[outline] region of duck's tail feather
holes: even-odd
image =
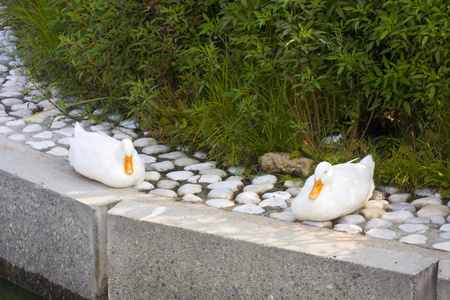
[[[360,163],[369,167],[373,170],[374,170],[375,166],[375,164],[373,160],[371,155],[370,154],[368,155],[361,160]]]
[[[74,137],[75,137],[80,134],[84,132],[84,130],[78,121],[77,123],[76,121],[75,126],[74,133]]]

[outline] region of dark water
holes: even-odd
[[[47,299],[41,296],[37,295],[10,282],[0,277],[0,300],[47,300]]]

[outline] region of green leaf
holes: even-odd
[[[411,110],[409,102],[405,101],[403,101],[403,107],[405,111],[408,115],[409,116],[411,116]]]

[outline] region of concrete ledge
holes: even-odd
[[[88,299],[157,299],[161,298],[210,299],[315,299],[319,298],[358,299],[444,299],[449,292],[450,254],[445,252],[305,226],[300,224],[220,210],[201,205],[181,203],[137,192],[133,189],[112,189],[88,180],[74,173],[64,158],[51,157],[0,137],[0,259],[1,265],[0,276],[14,279],[9,270],[20,270],[28,283],[20,283],[42,294],[41,277],[48,280],[47,286],[60,287],[68,293],[56,292],[46,295],[52,299],[76,299],[75,295]],[[166,213],[138,222],[159,206],[166,206]]]

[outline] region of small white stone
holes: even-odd
[[[25,121],[22,119],[18,119],[20,120],[14,120],[6,122],[6,124],[4,125],[12,127],[25,125]]]
[[[245,205],[240,205],[232,209],[234,210],[231,211],[235,212],[239,212],[249,214],[261,214],[265,212],[266,211],[262,208],[254,204],[243,204]]]
[[[361,215],[357,214],[350,214],[352,215],[348,215],[341,217],[337,220],[337,224],[351,224],[358,225],[362,224],[366,222],[365,218]]]
[[[222,179],[219,175],[211,174],[204,174],[206,175],[201,175],[201,176],[198,181],[200,183],[210,183],[221,182],[222,180]]]
[[[255,185],[251,184],[253,185],[248,185],[244,187],[243,191],[250,191],[254,192],[258,194],[262,194],[274,188],[274,185],[272,184],[259,184]]]
[[[286,200],[279,198],[269,198],[262,201],[258,204],[259,206],[265,208],[269,210],[274,209],[279,209],[279,208],[283,209],[287,208],[287,205]]]
[[[383,186],[379,188],[380,191],[390,195],[396,194],[398,191],[399,190],[395,187],[389,186]]]
[[[0,126],[0,134],[4,134],[9,133],[14,131],[10,128],[6,126]]]
[[[433,205],[442,205],[443,203],[441,199],[440,198],[430,197],[426,197],[424,198],[420,198],[413,201],[412,200],[412,204],[417,208],[415,209],[420,209],[426,206]]]
[[[450,224],[445,224],[443,225],[438,229],[442,231],[446,231],[450,232]]]
[[[336,224],[333,229],[337,231],[340,231],[350,233],[357,234],[362,232],[362,228],[360,226],[352,224]]]
[[[45,150],[55,146],[55,143],[52,141],[40,141],[36,142],[32,141],[29,141],[25,143],[29,145],[33,148],[37,150]]]
[[[266,175],[264,175],[258,176],[253,179],[252,179],[251,183],[255,185],[258,184],[276,184],[278,180],[276,176],[268,174]]]
[[[448,216],[450,212],[450,208],[445,205],[427,205],[429,206],[425,206],[418,211],[417,214],[418,217],[424,217],[439,216],[444,217],[444,218]]]
[[[182,201],[187,202],[203,202],[203,199],[198,196],[191,194],[187,194],[183,196]]]
[[[113,135],[113,139],[114,138],[118,140],[121,141],[125,139],[133,140],[133,137],[124,133],[117,133]]]
[[[57,140],[58,143],[63,145],[70,146],[70,142],[71,138],[65,137]]]
[[[28,103],[15,104],[11,106],[11,110],[13,111],[17,111],[27,109],[32,111],[36,111],[38,109],[37,105],[31,102],[26,102]]]
[[[60,129],[65,127],[66,125],[67,127],[67,123],[63,121],[56,121],[52,122],[49,128],[52,129]]]
[[[139,127],[139,123],[135,120],[125,120],[121,122],[120,121],[120,126],[125,128],[128,129],[137,129]]]
[[[43,139],[51,139],[53,136],[53,132],[49,131],[46,131],[33,135],[34,138]]]
[[[121,127],[116,127],[118,128],[114,128],[112,131],[113,134],[124,134],[131,137],[130,139],[135,139],[139,136],[132,130],[127,128]]]
[[[21,134],[14,134],[7,137],[10,139],[16,141],[22,141],[26,139],[26,136]]]
[[[390,221],[385,220],[377,218],[375,218],[368,221],[367,222],[364,226],[365,231],[366,230],[369,230],[373,228],[389,228],[393,226],[393,223]]]
[[[261,200],[258,194],[254,192],[249,191],[245,191],[237,195],[235,199],[237,203],[242,204],[251,204],[256,205],[261,202]]]
[[[399,241],[403,243],[412,244],[425,244],[427,240],[427,237],[423,235],[419,234],[413,234],[401,238]]]
[[[139,191],[147,191],[151,190],[155,188],[154,185],[149,182],[145,181],[140,184],[134,187]]]
[[[16,98],[6,98],[2,100],[1,99],[1,103],[6,106],[10,107],[16,104],[23,104],[24,102],[23,100]]]
[[[332,221],[303,221],[302,224],[305,225],[322,228],[326,228],[330,229],[333,228],[333,224]]]
[[[15,126],[13,125],[9,125],[7,124],[15,121],[15,119],[14,117],[4,116],[5,117],[0,117],[0,123],[6,123],[6,125],[11,126]],[[16,120],[17,121],[22,121],[23,123],[22,125],[26,123],[22,120]]]
[[[239,176],[243,174],[245,170],[244,168],[240,167],[231,167],[227,169],[228,173],[232,174],[233,175],[237,175]]]
[[[390,240],[394,239],[396,236],[396,232],[392,230],[388,229],[378,228],[371,228],[373,229],[369,229],[366,233],[366,236],[383,239]]]
[[[370,196],[370,200],[385,200],[385,196],[384,193],[378,190],[374,190],[371,197]]]
[[[195,175],[191,177],[187,180],[187,182],[192,183],[198,183],[199,178],[200,180],[200,175]]]
[[[142,150],[143,153],[146,154],[150,155],[155,154],[165,153],[169,151],[170,151],[170,149],[169,147],[165,145],[161,145],[157,144],[158,145],[152,145],[144,147]]]
[[[292,197],[296,197],[300,192],[302,188],[292,187],[290,188],[289,188],[285,191],[288,192]]]
[[[171,180],[162,180],[157,183],[157,187],[160,189],[173,189],[177,188],[180,184],[179,182]]]
[[[174,164],[170,161],[163,161],[161,162],[157,162],[150,165],[150,170],[161,172],[165,172],[173,170],[175,168]]]
[[[0,118],[4,118],[9,116],[8,115],[3,109],[2,111],[0,106]],[[4,123],[2,122],[0,122],[0,123]]]
[[[283,185],[286,188],[298,188],[303,187],[304,183],[303,180],[288,180],[284,182]]]
[[[383,214],[381,218],[385,220],[390,221],[394,223],[403,223],[407,220],[414,217],[414,216],[411,212],[407,211],[396,211],[394,212],[387,212]]]
[[[402,231],[412,233],[422,233],[426,232],[429,228],[428,226],[421,224],[402,224],[398,226]]]
[[[388,197],[388,201],[391,203],[400,203],[407,202],[411,199],[411,195],[408,193],[401,193],[397,194],[393,194]]]
[[[144,180],[149,181],[158,181],[160,179],[161,175],[159,172],[153,171],[148,171],[150,172],[145,172],[144,179]]]
[[[224,208],[231,207],[235,205],[234,202],[231,201],[226,199],[211,199],[207,201],[206,200],[206,205],[218,208]]]
[[[206,162],[204,163],[192,164],[185,167],[184,170],[193,171],[198,171],[208,169],[215,169],[216,167],[216,163],[214,162]]]
[[[439,234],[440,238],[445,239],[450,239],[450,232],[448,231],[444,232]]]
[[[222,178],[229,176],[227,175],[229,174],[225,171],[221,169],[206,169],[202,170],[199,170],[199,175],[207,175],[211,174],[216,175]]]
[[[157,188],[159,189],[154,189],[149,192],[149,194],[162,197],[167,198],[174,200],[178,198],[178,197],[177,193],[171,190],[167,189],[163,189]]]
[[[230,200],[233,199],[234,194],[232,190],[228,188],[214,188],[216,189],[212,189],[207,195],[207,199],[210,199],[217,198]]]
[[[160,159],[164,159],[175,160],[184,157],[186,157],[186,154],[182,152],[178,151],[172,151],[174,152],[163,153],[165,154],[161,154],[158,156]]]
[[[144,154],[138,154],[144,164],[151,164],[156,162],[156,158],[152,156]]]
[[[414,224],[429,224],[431,223],[431,219],[428,217],[414,217],[412,218],[407,220],[403,223]]]
[[[47,153],[56,156],[68,156],[69,154],[69,153],[68,149],[61,147],[55,147],[50,150],[45,153]]]
[[[58,129],[60,130],[55,130],[54,133],[55,133],[69,137],[72,137],[74,132],[74,127],[65,127],[67,128]]]
[[[185,181],[189,179],[190,177],[194,176],[194,173],[189,171],[174,171],[166,174],[167,178],[177,181]]]
[[[207,158],[207,154],[203,152],[195,152],[193,155],[193,157],[198,159],[205,160]]]
[[[143,148],[151,145],[156,145],[157,143],[155,139],[154,138],[150,138],[146,137],[148,138],[140,138],[133,141],[133,146]]]
[[[415,193],[417,196],[428,197],[433,197],[434,195],[434,191],[433,193],[432,189],[428,188],[423,188],[425,189],[417,189],[415,192]]]
[[[291,210],[290,210],[287,209],[282,212],[276,212],[269,214],[269,217],[280,220],[285,221],[292,222],[296,220]]]
[[[435,249],[446,251],[450,251],[450,242],[440,242],[442,243],[437,243],[432,246]]]
[[[291,196],[288,192],[282,191],[278,191],[274,192],[271,192],[263,194],[262,197],[263,199],[276,198],[287,200],[287,199],[291,198]]]
[[[435,224],[440,225],[447,223],[446,222],[445,218],[441,216],[430,216],[431,224]]]
[[[389,204],[385,209],[388,211],[401,211],[399,210],[408,211],[415,213],[416,211],[416,209],[414,205],[410,203],[391,203],[393,204]]]
[[[177,192],[180,197],[182,197],[188,194],[197,194],[202,192],[202,186],[198,184],[184,184],[179,188]]]
[[[209,184],[207,187],[209,189],[214,189],[223,188],[233,190],[231,191],[236,192],[240,190],[244,185],[241,180],[225,180],[227,181],[218,182]]]
[[[31,116],[33,113],[33,111],[28,109],[22,109],[24,110],[12,111],[8,115],[20,118],[25,118],[23,117]]]
[[[192,169],[188,169],[184,167],[187,167],[193,165],[195,165],[199,163],[199,161],[195,159],[186,157],[182,157],[174,160],[174,164],[178,167],[182,167],[186,170],[190,170],[193,171]]]

